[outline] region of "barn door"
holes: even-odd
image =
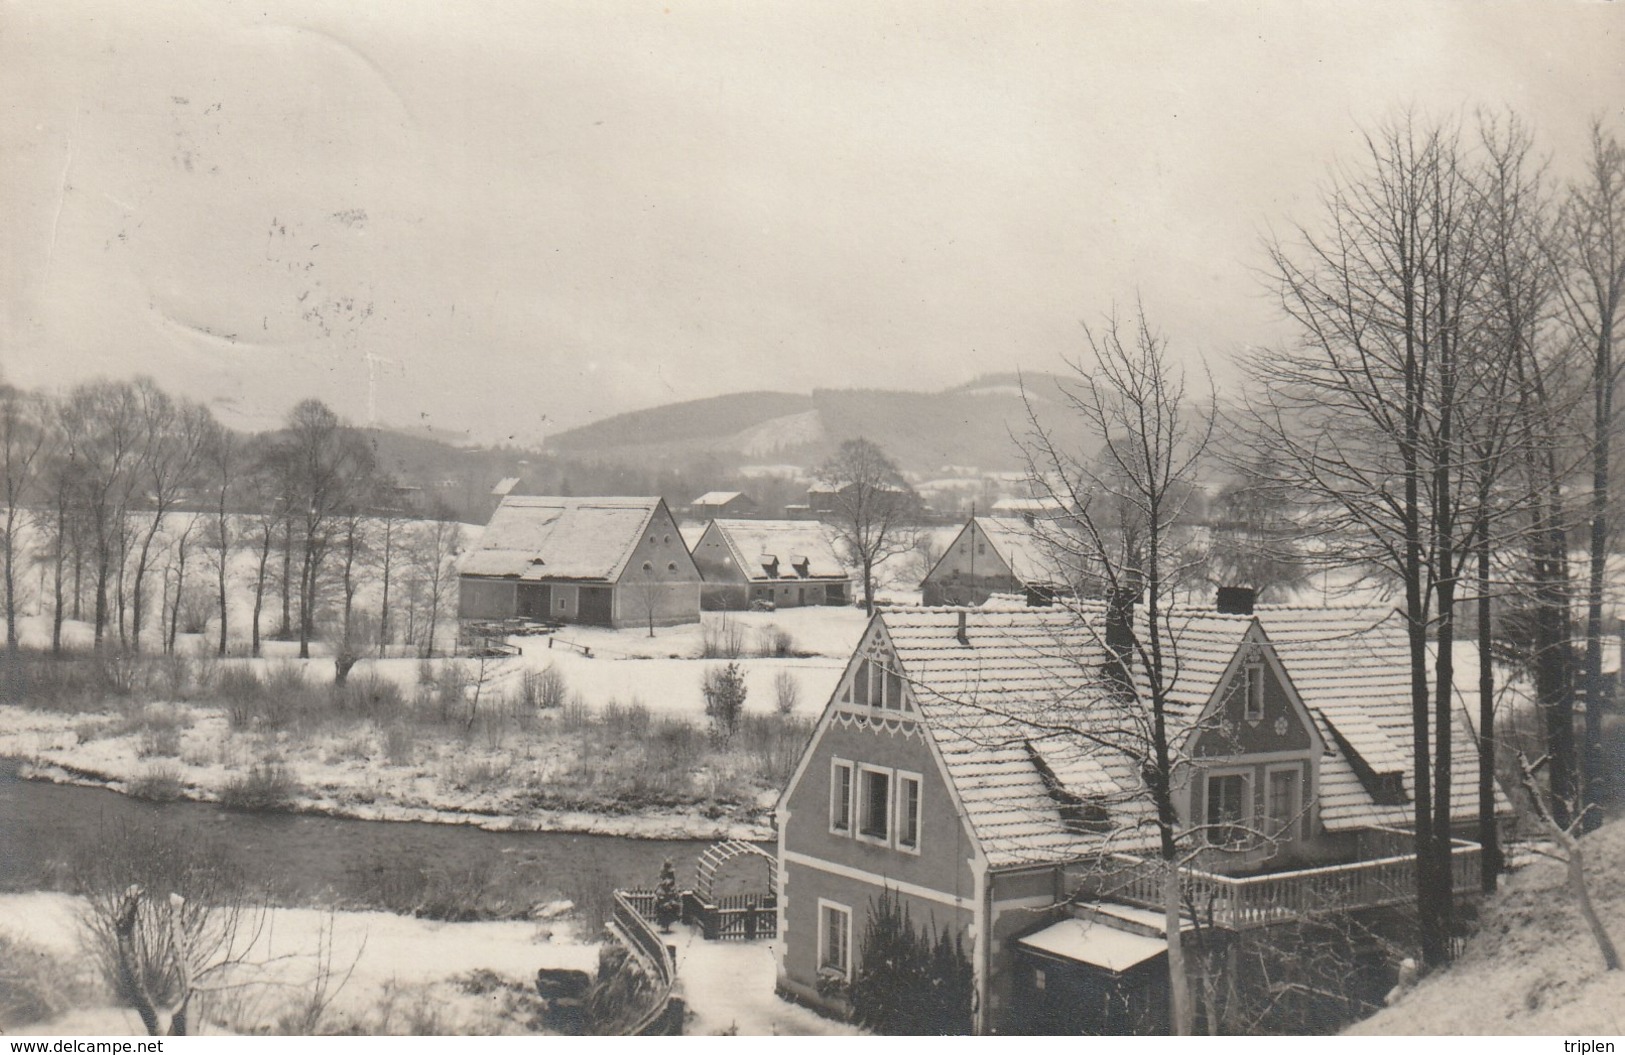
[[[612,622],[611,587],[582,587],[579,591],[578,621],[582,623],[609,626]]]
[[[544,584],[522,583],[518,585],[517,614],[522,618],[542,620],[550,618],[552,601],[550,585]]]

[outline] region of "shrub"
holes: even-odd
[[[393,765],[411,765],[415,760],[416,737],[412,729],[401,721],[392,721],[383,727],[384,751],[389,763]]]
[[[51,1019],[76,1006],[86,1006],[92,1002],[92,994],[86,992],[87,987],[69,962],[61,961],[45,950],[28,944],[6,933],[0,932],[0,1029]]]
[[[184,786],[179,768],[174,763],[164,762],[149,765],[140,776],[130,783],[128,792],[132,797],[157,802],[175,801],[183,796]]]
[[[849,991],[855,1021],[880,1035],[968,1035],[972,1024],[973,985],[970,965],[960,938],[951,937],[946,927],[933,938],[934,925],[917,931],[910,921],[909,912],[896,893],[888,890],[871,903],[856,972]]]
[[[372,717],[385,716],[400,713],[406,709],[405,697],[398,683],[370,671],[364,678],[349,679],[342,685],[333,686],[336,709],[349,714]]]
[[[775,674],[774,687],[776,709],[780,715],[788,716],[794,711],[799,701],[799,682],[789,670],[780,670]]]
[[[265,690],[251,665],[242,664],[223,667],[216,681],[215,693],[224,705],[229,722],[235,730],[249,727],[259,712]]]
[[[528,710],[555,710],[563,706],[567,698],[567,686],[563,673],[550,663],[544,670],[527,670],[521,675],[519,699],[521,706]]]
[[[251,766],[247,774],[231,778],[221,793],[221,804],[227,808],[254,811],[281,809],[290,804],[300,791],[299,786],[282,762],[262,761]]]
[[[132,716],[132,725],[140,730],[140,741],[137,751],[139,757],[178,757],[181,752],[181,736],[190,723],[184,714],[174,709],[155,704],[147,706],[138,716]]]
[[[757,630],[755,651],[758,656],[772,658],[782,658],[794,655],[795,645],[793,636],[786,630],[776,625],[770,624]]]
[[[731,740],[738,727],[746,696],[746,690],[741,669],[735,661],[722,666],[708,668],[702,678],[702,693],[705,699],[705,711],[718,738],[726,743]]]
[[[702,622],[702,658],[712,659],[716,658],[737,659],[744,653],[744,628],[727,613],[723,613],[718,619]]]

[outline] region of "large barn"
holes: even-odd
[[[698,621],[701,576],[664,501],[660,498],[508,496],[498,505],[477,547],[467,554],[460,566],[459,618],[467,621],[516,619],[622,627],[673,625]]]

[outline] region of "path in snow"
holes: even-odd
[[[714,1035],[735,1028],[739,1035],[858,1035],[857,1028],[827,1018],[775,996],[775,941],[731,942],[704,940],[698,929],[679,923],[668,941],[676,946],[681,992],[692,1014],[684,1030],[689,1035]]]

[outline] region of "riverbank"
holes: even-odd
[[[541,717],[531,734],[486,739],[418,734],[402,745],[402,733],[372,721],[353,721],[310,735],[235,729],[219,708],[187,704],[151,704],[112,711],[66,713],[0,705],[0,756],[15,759],[20,778],[103,788],[149,800],[221,803],[257,790],[256,808],[374,821],[409,821],[472,826],[490,831],[564,832],[646,839],[771,839],[770,812],[777,793],[763,787],[742,803],[695,793],[686,804],[652,790],[627,796],[595,779],[615,768],[648,765],[647,746],[629,729],[623,738],[610,729],[597,750],[562,742],[572,719]],[[622,714],[620,722],[635,726],[648,718]],[[712,785],[720,787],[730,775],[712,772]],[[577,725],[595,720],[576,715]]]

